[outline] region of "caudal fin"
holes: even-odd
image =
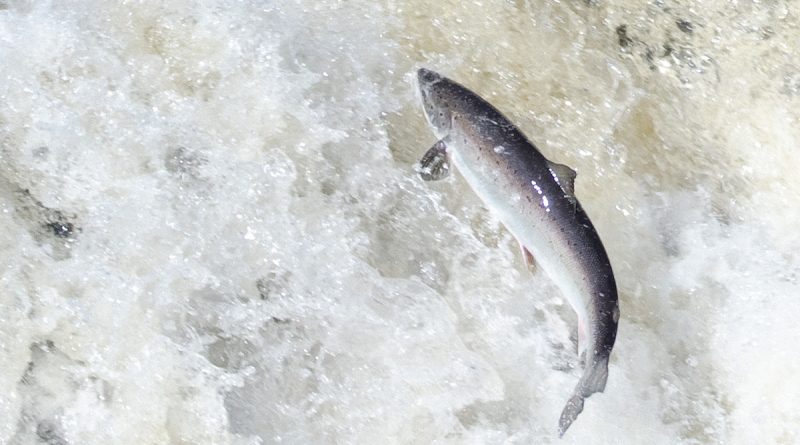
[[[576,387],[573,395],[566,404],[561,414],[559,421],[559,437],[562,437],[566,431],[582,411],[584,406],[584,400],[591,395],[597,392],[602,392],[606,385],[608,374],[608,357],[604,358],[595,358],[590,366],[587,366],[581,379]]]

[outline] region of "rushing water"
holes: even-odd
[[[602,444],[799,443],[800,439],[800,242],[797,235],[800,191],[800,6],[786,1],[332,1],[0,1],[0,444],[442,444],[559,443]],[[549,157],[578,170],[576,191],[609,250],[619,286],[622,316],[606,392],[595,395],[562,441],[556,436],[557,417],[577,381],[574,314],[545,275],[528,273],[510,234],[490,215],[458,175],[440,183],[422,183],[412,166],[434,141],[419,108],[412,73],[424,65],[470,86],[510,116]]]

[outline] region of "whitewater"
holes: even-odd
[[[792,444],[800,442],[800,237],[800,46],[800,5],[787,1],[408,1],[104,0],[62,1],[0,0],[0,350],[0,444],[76,444]],[[546,274],[528,272],[513,238],[456,173],[443,182],[424,183],[413,166],[433,143],[416,94],[415,71],[422,66],[435,70],[473,89],[505,113],[549,158],[577,170],[576,193],[605,243],[619,287],[621,317],[605,393],[595,394],[562,440],[557,437],[558,416],[580,375],[573,312]]]

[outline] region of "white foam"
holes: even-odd
[[[459,178],[424,184],[411,167],[433,142],[410,81],[417,66],[432,67],[483,94],[523,128],[548,157],[577,169],[576,193],[597,227],[614,263],[621,296],[620,328],[605,393],[591,397],[563,443],[792,443],[798,441],[798,305],[798,140],[797,31],[781,5],[690,4],[667,9],[626,1],[600,2],[407,3],[343,2],[85,2],[73,4],[0,0],[0,319],[0,443],[555,443],[557,419],[579,376],[574,349],[575,317],[546,276],[528,274],[514,242]]]

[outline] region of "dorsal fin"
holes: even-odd
[[[576,172],[568,166],[549,161],[548,162],[549,168],[555,180],[556,180],[567,195],[574,198],[574,183],[576,176]]]

